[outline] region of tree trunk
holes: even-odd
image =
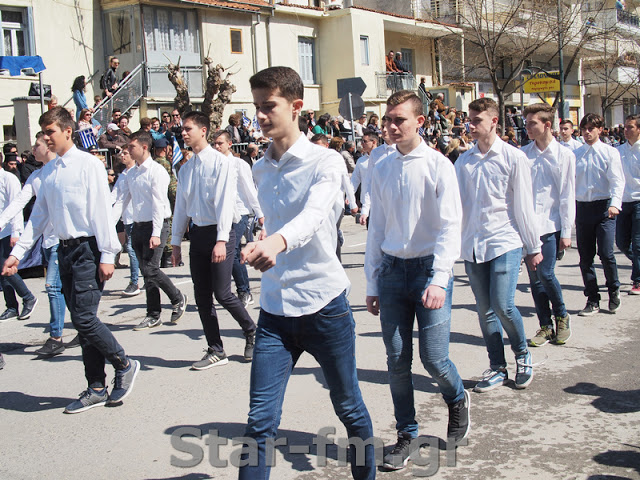
[[[229,77],[233,74],[219,64],[212,68],[213,61],[210,57],[206,57],[204,63],[207,69],[207,79],[204,99],[202,107],[202,112],[209,117],[210,126],[208,140],[212,141],[213,134],[219,129],[223,122],[223,115],[225,106],[231,101],[232,94],[236,91],[235,85],[231,84]]]
[[[176,90],[176,96],[174,100],[174,108],[176,109],[183,115],[193,110],[193,106],[191,103],[187,85],[180,70],[180,61],[179,59],[177,65],[170,62],[168,66],[166,67],[168,71],[168,78]]]

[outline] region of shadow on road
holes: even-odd
[[[586,395],[598,397],[590,403],[599,410],[606,413],[632,413],[640,411],[640,390],[621,391],[600,387],[592,383],[580,382],[574,386],[563,389],[568,393],[580,395]],[[640,465],[640,461],[636,464]]]
[[[65,408],[74,399],[57,397],[41,397],[29,395],[21,392],[11,391],[9,392],[2,392],[0,395],[0,409],[21,412],[34,412]]]

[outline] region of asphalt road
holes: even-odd
[[[143,365],[133,393],[117,408],[96,408],[77,415],[63,415],[62,410],[86,387],[79,349],[69,349],[55,358],[40,359],[32,352],[47,339],[48,305],[43,279],[26,280],[41,301],[31,319],[0,323],[0,348],[8,365],[0,373],[0,479],[236,479],[237,450],[232,441],[243,434],[248,408],[249,364],[242,360],[244,341],[241,330],[225,310],[219,316],[229,364],[204,371],[190,371],[191,362],[200,359],[206,346],[193,298],[193,288],[187,266],[165,270],[192,302],[178,326],[164,325],[149,331],[136,332],[131,329],[145,316],[143,294],[129,299],[118,294],[127,284],[128,269],[118,270],[107,285],[100,309],[100,318],[109,325],[129,355]],[[628,296],[630,264],[622,255],[617,255],[622,286],[622,306],[616,315],[605,313],[586,319],[574,315],[584,306],[577,251],[572,249],[556,267],[572,318],[573,336],[566,346],[549,345],[532,349],[534,362],[544,362],[536,368],[534,382],[525,390],[516,390],[512,384],[484,394],[472,393],[472,428],[467,445],[447,452],[445,441],[448,412],[434,382],[426,373],[414,348],[414,377],[418,418],[425,444],[420,457],[401,472],[378,472],[380,479],[427,477],[442,479],[640,479],[640,360],[638,356],[640,297]],[[338,464],[345,451],[336,446],[316,447],[318,433],[325,427],[335,428],[334,442],[344,441],[345,431],[333,412],[322,373],[311,356],[303,354],[289,382],[279,434],[285,444],[276,449],[272,479],[349,479],[349,468]],[[363,264],[366,232],[346,217],[343,262],[353,285],[349,297],[357,324],[357,356],[360,384],[378,438],[386,444],[395,442],[393,409],[387,380],[385,355],[378,320],[366,312]],[[467,388],[471,389],[488,365],[473,298],[461,261],[455,267],[456,276],[450,352]],[[516,297],[530,338],[538,326],[526,277],[523,272]],[[259,273],[250,270],[254,297],[259,298]],[[67,317],[66,341],[76,335]],[[510,379],[515,375],[513,356],[508,352]],[[170,308],[165,296],[164,322],[169,320]],[[249,311],[257,321],[258,302]],[[107,367],[109,382],[114,369]]]

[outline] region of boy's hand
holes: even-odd
[[[4,276],[10,276],[16,274],[18,270],[19,260],[14,256],[10,255],[6,260],[3,267],[1,274]]]
[[[542,253],[539,253],[535,254],[527,255],[525,259],[531,270],[534,271],[538,268],[537,267],[541,262],[543,258]]]
[[[226,258],[226,242],[222,241],[217,241],[212,252],[212,256],[211,259],[212,263],[222,263]]]
[[[182,259],[181,250],[181,246],[173,245],[172,246],[172,263],[174,267],[178,266]]]
[[[446,290],[439,286],[433,285],[429,285],[425,290],[422,297],[422,302],[424,307],[428,309],[440,309],[444,305],[446,298]]]
[[[379,297],[377,296],[366,296],[366,301],[367,311],[375,316],[379,315]]]
[[[279,234],[274,234],[256,242],[252,242],[246,245],[241,254],[241,262],[248,264],[257,270],[264,272],[276,265],[276,258],[278,254],[286,249],[286,240]]]
[[[114,264],[108,264],[100,263],[99,268],[99,277],[101,282],[105,282],[111,278],[113,274],[114,270]]]
[[[559,244],[559,251],[563,251],[571,247],[571,239],[569,238],[561,238]]]

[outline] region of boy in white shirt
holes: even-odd
[[[388,369],[398,437],[395,447],[384,459],[384,467],[397,471],[406,465],[411,452],[411,440],[418,437],[411,366],[413,357],[413,323],[417,318],[420,355],[423,365],[438,385],[449,410],[448,437],[458,442],[468,436],[470,400],[455,366],[450,360],[448,353],[450,330],[453,281],[453,266],[460,254],[460,229],[462,214],[459,191],[454,168],[449,160],[425,144],[418,132],[425,120],[422,102],[414,92],[400,90],[389,97],[385,117],[390,138],[396,146],[396,152],[377,163],[371,174],[371,207],[375,213],[370,220],[365,259],[365,271],[367,279],[367,310],[374,315],[380,314],[382,334],[386,349]]]
[[[531,172],[528,159],[520,150],[507,144],[497,136],[498,106],[491,98],[481,98],[470,103],[470,134],[477,142],[475,146],[461,155],[455,164],[463,209],[461,257],[465,260],[465,269],[475,296],[478,315],[490,362],[490,368],[484,372],[483,379],[473,388],[477,392],[485,392],[505,384],[508,378],[503,339],[503,328],[508,335],[517,366],[515,381],[516,388],[523,389],[531,383],[533,376],[532,363],[521,315],[514,302],[523,245],[526,249],[526,259],[533,270],[541,262],[540,243],[533,203]]]
[[[616,220],[616,243],[618,247],[632,262],[631,280],[633,284],[629,294],[634,295],[640,295],[640,140],[640,115],[630,115],[625,119],[624,134],[627,141],[618,148],[621,158],[625,181],[622,209]]]
[[[365,198],[362,194],[362,189],[364,181],[367,175],[369,162],[369,157],[373,149],[377,148],[379,139],[377,134],[373,132],[366,132],[362,137],[361,143],[363,151],[363,155],[358,160],[354,171],[350,179],[354,191],[360,207],[362,206],[362,202]]]
[[[240,468],[239,480],[268,479],[272,459],[266,455],[267,439],[275,437],[280,420],[286,385],[297,361],[305,350],[314,356],[324,372],[334,409],[347,430],[349,438],[357,438],[365,442],[364,450],[350,446],[351,473],[355,479],[374,479],[376,472],[372,425],[359,388],[356,369],[354,320],[346,297],[349,281],[335,253],[336,232],[335,225],[344,203],[341,184],[344,161],[337,152],[312,144],[299,129],[297,120],[303,105],[304,87],[299,75],[289,67],[270,67],[255,74],[250,80],[258,122],[265,135],[273,139],[263,158],[254,165],[253,173],[257,183],[259,200],[265,214],[265,229],[271,234],[260,241],[248,244],[242,252],[242,259],[263,272],[260,297],[261,307],[251,373],[249,418],[245,436],[256,440],[246,448],[242,458],[255,460]]]
[[[560,137],[559,141],[560,145],[564,146],[568,148],[573,151],[585,144],[573,138],[574,126],[571,120],[565,119],[560,122],[559,129]]]
[[[573,152],[576,158],[576,236],[579,257],[579,263],[585,287],[584,291],[587,301],[585,308],[577,314],[581,316],[590,316],[599,312],[600,294],[594,262],[596,251],[602,263],[609,297],[609,313],[615,313],[620,305],[618,270],[613,250],[616,222],[616,217],[620,212],[624,190],[624,175],[618,150],[601,142],[600,138],[604,125],[604,120],[600,115],[591,113],[584,116],[579,124],[585,144]]]
[[[542,244],[541,251],[543,258],[535,270],[528,269],[532,294],[535,305],[540,327],[536,334],[530,341],[530,346],[541,346],[551,341],[561,345],[566,343],[571,335],[569,314],[566,309],[560,284],[555,275],[554,270],[558,251],[563,251],[571,246],[571,232],[575,219],[575,158],[569,149],[560,145],[553,137],[552,131],[555,109],[546,103],[529,105],[524,110],[527,133],[532,142],[521,149],[531,161],[534,207],[538,217]],[[555,332],[552,317],[552,312],[556,325]]]

